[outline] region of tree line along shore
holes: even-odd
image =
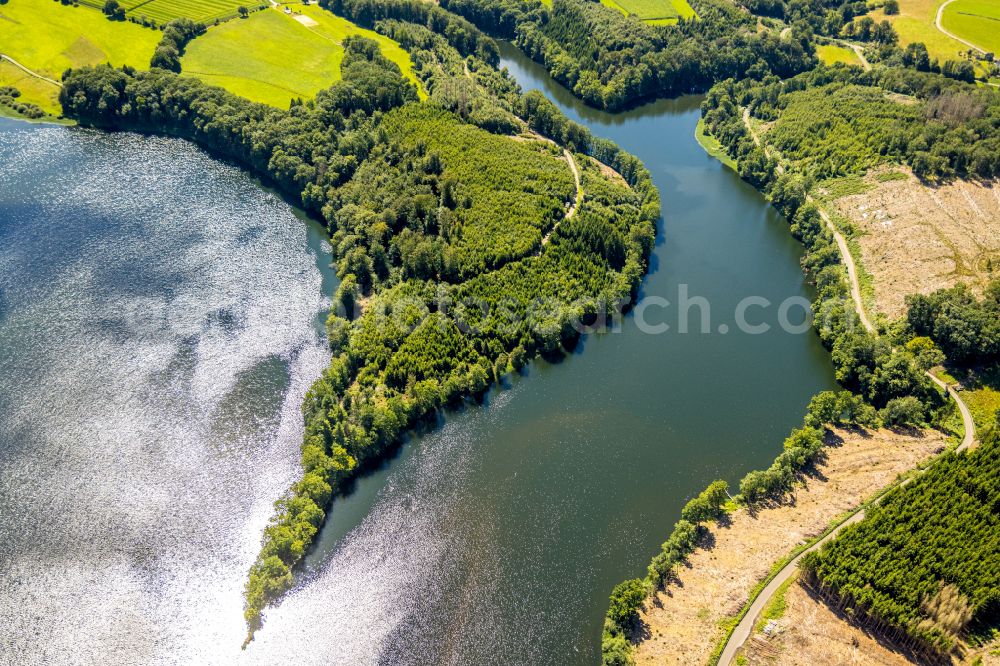
[[[954,409],[924,372],[944,365],[954,374],[986,377],[1000,355],[1000,293],[990,247],[979,254],[955,284],[906,298],[901,318],[881,313],[876,334],[859,325],[843,261],[827,220],[845,230],[858,257],[871,252],[846,209],[830,209],[830,201],[866,193],[860,182],[888,184],[911,178],[921,187],[992,181],[1000,171],[999,95],[975,81],[993,71],[989,54],[937,58],[921,43],[902,43],[892,21],[873,19],[864,3],[693,0],[694,15],[660,26],[585,0],[444,0],[438,5],[411,0],[329,0],[287,19],[315,34],[335,29],[317,19],[335,15],[353,27],[332,37],[340,62],[330,86],[265,105],[214,87],[187,55],[219,27],[180,17],[150,30],[122,20],[110,6],[96,51],[77,40],[67,71],[56,72],[60,112],[84,125],[170,134],[188,138],[268,179],[329,226],[341,283],[327,328],[334,360],[306,397],[302,479],[280,501],[247,584],[247,619],[252,635],[264,608],[291,586],[294,570],[321,525],[332,496],[398,442],[404,431],[450,403],[473,396],[538,353],[553,353],[579,336],[578,322],[600,329],[601,314],[628,306],[646,269],[660,200],[641,163],[567,119],[539,93],[525,94],[500,70],[494,37],[509,39],[586,103],[616,111],[656,98],[706,90],[702,124],[744,178],[769,197],[806,249],[802,267],[816,287],[815,324],[845,391],[819,394],[771,467],[745,476],[734,499],[720,481],[692,500],[644,578],[622,583],[612,594],[601,648],[605,664],[630,663],[637,611],[695,549],[709,522],[738,505],[751,508],[781,501],[824,456],[824,434],[832,427],[951,427]],[[908,610],[891,609],[857,593],[881,574],[856,572],[857,551],[839,545],[810,562],[816,584],[863,609],[872,624],[930,654],[954,651],[970,626],[989,624],[996,601],[976,591],[981,575],[946,581],[939,570],[926,570],[906,588]],[[542,134],[573,153],[592,156],[621,174],[627,185],[606,177],[590,160],[580,160],[583,197],[575,216],[565,215],[579,194],[560,150],[531,139],[530,133]],[[863,52],[872,69],[819,63],[817,45],[843,39]],[[25,99],[20,88],[0,87],[0,104],[22,116],[52,114],[54,108]],[[994,478],[986,470],[972,501],[954,506],[949,521],[975,515]],[[111,53],[126,25],[151,37],[123,56]],[[987,407],[977,411],[984,452],[993,446],[993,423]],[[970,518],[972,540],[990,544],[995,525]],[[862,271],[862,288],[874,302],[882,276]],[[957,625],[930,611],[947,605],[966,621]],[[945,485],[964,461],[928,478]],[[539,299],[559,304],[539,314],[528,306]],[[916,483],[900,495],[938,492]],[[45,13],[91,10],[53,5]],[[487,315],[462,303],[485,303]],[[500,312],[520,320],[512,328]],[[49,68],[67,63],[51,56]]]
[[[603,641],[605,664],[628,664],[635,659],[633,644],[644,645],[637,611],[680,572],[680,567],[704,540],[707,524],[742,506],[779,504],[824,460],[820,432],[835,426],[950,429],[953,409],[923,372],[945,365],[953,374],[990,377],[1000,355],[1000,280],[987,259],[973,273],[949,274],[942,288],[906,295],[903,317],[879,316],[876,332],[858,325],[843,258],[828,225],[836,224],[849,234],[856,231],[829,204],[846,195],[864,202],[863,177],[872,173],[884,182],[907,180],[931,191],[974,181],[996,189],[999,94],[905,60],[864,70],[859,67],[821,67],[788,79],[726,81],[713,87],[702,107],[705,134],[723,150],[741,176],[764,193],[788,219],[791,231],[807,247],[802,266],[819,292],[813,307],[818,335],[830,350],[838,381],[848,390],[841,394],[819,394],[811,403],[802,429],[794,431],[771,469],[747,474],[732,500],[718,481],[692,500],[644,578],[623,583],[613,591]],[[918,481],[896,490],[861,522],[803,561],[804,580],[834,605],[909,653],[933,661],[956,658],[992,634],[998,612],[994,574],[1000,554],[997,521],[987,517],[1000,492],[996,484],[997,410],[978,410],[977,431],[983,443],[975,453],[941,457]],[[986,243],[997,236],[1000,218],[977,209]],[[936,551],[959,533],[968,550]],[[892,288],[867,274],[870,292]],[[907,261],[899,247],[883,261]],[[945,497],[934,511],[927,507]],[[718,660],[718,648],[707,660]]]

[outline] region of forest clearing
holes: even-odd
[[[803,485],[795,489],[793,500],[767,507],[752,514],[744,507],[729,515],[728,523],[710,526],[705,546],[697,549],[677,573],[677,580],[656,593],[640,616],[644,638],[636,647],[636,663],[641,664],[676,663],[704,663],[725,633],[723,626],[740,611],[755,585],[768,574],[774,564],[798,545],[823,532],[833,519],[857,506],[905,471],[944,448],[947,439],[940,433],[928,430],[915,437],[884,430],[868,431],[860,430],[833,430],[832,445],[825,448],[826,460],[817,465],[817,474],[806,476]]]
[[[855,239],[860,247],[862,266],[872,277],[876,309],[892,320],[905,313],[905,296],[916,293],[926,294],[938,289],[967,283],[977,294],[992,279],[1000,274],[1000,183],[960,180],[936,186],[922,183],[906,169],[874,171],[863,179],[863,191],[836,199],[833,205],[856,231]]]
[[[769,623],[765,622],[748,642],[742,655],[746,666],[764,666],[779,661],[784,666],[839,666],[850,663],[871,666],[910,666],[914,662],[874,633],[857,626],[796,580],[785,591],[780,603],[783,612]],[[967,656],[964,660],[955,660],[954,665],[974,663],[976,658],[981,658],[981,666],[1000,666],[1000,655],[996,654],[994,643]]]

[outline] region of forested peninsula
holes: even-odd
[[[757,31],[757,18],[726,0],[698,0],[692,3],[699,17],[669,26],[651,25],[587,0],[554,0],[549,8],[537,0],[443,0],[440,6],[466,18],[488,34],[511,41],[534,60],[544,65],[550,74],[588,104],[611,111],[622,110],[653,99],[706,91],[713,83],[729,78],[760,77],[770,73],[784,78],[813,67],[817,61],[806,39],[782,40],[777,34]]]
[[[67,72],[60,97],[66,115],[87,126],[168,134],[186,138],[267,178],[327,225],[341,283],[326,327],[333,359],[303,401],[302,477],[278,503],[246,585],[246,618],[251,633],[261,626],[262,610],[292,585],[294,571],[322,525],[331,501],[358,474],[396,445],[410,428],[447,405],[479,395],[501,376],[519,368],[537,354],[554,353],[628,306],[646,269],[659,210],[658,195],[640,162],[570,121],[539,94],[521,95],[512,81],[489,66],[496,47],[482,35],[461,44],[485,57],[463,60],[458,51],[424,26],[390,21],[379,26],[412,51],[432,100],[418,103],[416,89],[369,39],[348,38],[341,81],[311,100],[284,111],[252,102],[161,68],[145,72],[101,66]],[[572,170],[579,170],[580,192]]]

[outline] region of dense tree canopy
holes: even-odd
[[[914,295],[907,298],[907,323],[917,335],[927,337],[934,341],[951,361],[961,365],[987,364],[1000,360],[1000,279],[996,279],[987,286],[981,299],[977,299],[966,285],[940,290],[928,295]]]
[[[246,585],[246,615],[251,631],[259,625],[262,609],[291,585],[292,573],[322,524],[329,501],[365,464],[378,459],[416,422],[449,403],[483,392],[497,377],[519,367],[537,353],[553,351],[631,300],[645,271],[659,209],[658,196],[644,167],[611,144],[593,140],[587,131],[546,107],[543,128],[539,101],[522,97],[514,84],[473,53],[465,63],[452,41],[433,38],[424,26],[388,18],[378,24],[413,48],[432,100],[418,104],[416,90],[370,40],[354,37],[344,40],[343,79],[314,99],[281,112],[159,68],[144,73],[104,66],[68,72],[60,96],[66,114],[88,125],[166,133],[189,138],[264,175],[327,223],[341,284],[327,328],[334,357],[304,400],[303,478],[280,501]],[[585,195],[571,217],[567,214],[578,193],[564,149],[527,131],[530,125],[571,139]],[[471,113],[448,88],[460,77],[477,104]],[[394,12],[436,20],[440,12],[400,2]],[[630,186],[606,177],[585,151],[620,171]],[[478,128],[524,131],[520,141]],[[490,53],[485,41],[470,51]]]
[[[748,160],[747,173],[767,172],[766,159],[750,146],[740,147],[735,144],[748,141],[737,107],[748,107],[755,118],[775,122],[766,139],[800,172],[819,179],[861,173],[884,162],[907,163],[919,177],[932,180],[966,177],[994,178],[1000,175],[1000,94],[994,88],[978,88],[936,74],[896,68],[877,68],[868,73],[856,68],[821,68],[783,81],[772,78],[762,82],[722,83],[711,92],[705,107],[706,121],[714,134]]]
[[[948,652],[970,622],[994,623],[1000,616],[1000,513],[996,504],[1000,493],[1000,431],[994,430],[976,450],[960,454],[948,454],[913,482],[892,492],[858,524],[850,527],[817,554],[809,554],[801,564],[809,579],[824,593],[865,621],[873,623],[898,639],[930,654]]]
[[[441,6],[464,17],[489,34],[512,41],[530,57],[544,65],[550,74],[590,105],[615,111],[650,99],[706,90],[713,82],[732,77],[761,77],[770,73],[785,77],[804,70],[816,63],[809,46],[798,40],[781,40],[776,33],[757,33],[755,18],[722,0],[695,0],[700,20],[681,21],[677,26],[652,26],[597,3],[584,0],[554,0],[550,9],[536,0],[442,0]]]

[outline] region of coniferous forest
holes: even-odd
[[[857,525],[848,528],[818,553],[809,553],[801,564],[808,581],[822,594],[863,623],[870,624],[932,659],[955,648],[960,635],[969,630],[990,626],[1000,618],[1000,428],[996,426],[977,449],[967,454],[949,454],[907,485],[891,493]]]

